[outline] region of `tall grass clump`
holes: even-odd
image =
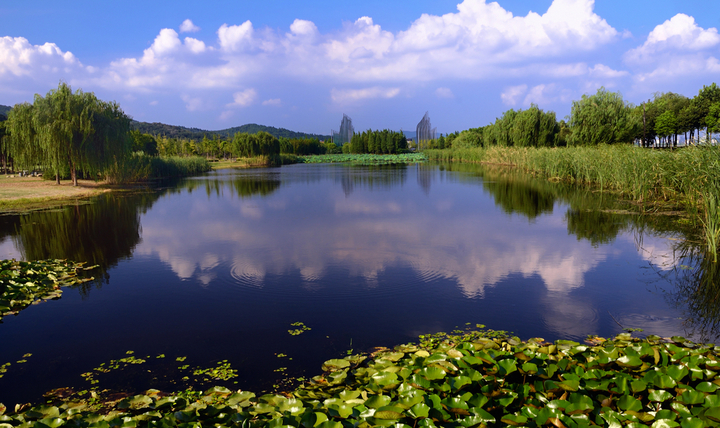
[[[210,164],[205,158],[197,157],[158,157],[146,155],[142,153],[134,153],[133,155],[121,161],[115,162],[106,172],[106,178],[109,183],[116,184],[145,181],[153,179],[179,177],[195,175],[209,171],[211,168]]]

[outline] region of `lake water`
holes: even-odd
[[[134,368],[104,375],[98,387],[137,392],[152,387],[167,390],[192,385],[177,379],[178,373],[228,360],[239,376],[223,383],[235,389],[269,390],[291,377],[317,375],[324,360],[372,348],[416,341],[418,335],[482,324],[526,338],[583,340],[587,335],[613,336],[627,328],[644,328],[641,334],[682,335],[699,339],[714,338],[716,314],[694,290],[697,282],[708,281],[701,257],[680,257],[682,234],[658,217],[616,214],[628,208],[605,194],[534,180],[517,173],[471,165],[419,165],[384,167],[298,164],[279,168],[222,171],[128,194],[109,194],[85,204],[52,211],[0,218],[0,257],[5,258],[65,258],[99,265],[94,282],[65,290],[62,298],[29,307],[0,323],[0,364],[13,363],[0,381],[0,403],[39,401],[43,392],[63,386],[79,391],[92,386],[80,375],[129,352],[148,361]],[[289,333],[298,321],[310,329],[295,336]]]

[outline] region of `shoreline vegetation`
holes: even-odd
[[[651,150],[633,146],[619,145],[600,145],[589,147],[536,148],[493,147],[483,148],[454,148],[439,150],[428,150],[424,152],[429,160],[452,162],[470,162],[503,165],[515,168],[556,181],[563,181],[592,187],[599,190],[616,192],[636,203],[642,212],[650,213],[665,210],[682,209],[691,221],[702,230],[707,249],[717,263],[717,252],[720,239],[720,146],[691,146],[676,150]]]
[[[417,342],[329,360],[322,365],[322,372],[291,390],[260,395],[245,390],[231,391],[221,384],[236,375],[228,362],[213,371],[203,370],[215,386],[202,392],[191,389],[179,391],[112,391],[100,388],[96,375],[144,363],[143,359],[130,355],[94,370],[99,373],[84,373],[93,386],[81,392],[62,387],[47,393],[42,404],[16,404],[12,409],[0,404],[0,423],[4,427],[179,427],[202,426],[340,428],[380,426],[411,427],[455,426],[460,427],[521,426],[587,427],[591,426],[720,427],[720,346],[693,343],[682,337],[663,338],[651,335],[641,339],[626,331],[609,340],[591,335],[582,343],[559,339],[552,344],[539,337],[523,340],[503,331],[486,330],[481,324],[450,332],[420,335]],[[0,300],[7,313],[16,313],[36,299],[58,299],[60,287],[87,280],[77,273],[93,268],[57,260],[31,262],[2,261]],[[0,365],[0,376],[13,368],[11,364]],[[23,301],[12,305],[16,295],[26,296]]]

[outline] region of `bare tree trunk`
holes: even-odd
[[[71,177],[73,185],[73,186],[77,186],[77,173],[75,165],[72,162],[71,164]]]

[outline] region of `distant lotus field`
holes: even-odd
[[[423,153],[407,153],[403,154],[385,154],[381,155],[371,154],[333,154],[319,155],[299,156],[298,159],[304,163],[350,163],[356,165],[379,165],[402,164],[425,162],[427,159]]]

